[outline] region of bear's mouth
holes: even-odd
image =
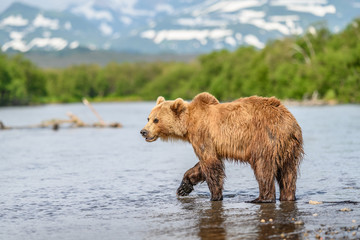
[[[148,142],[152,142],[157,140],[158,136],[153,136],[155,137],[147,137],[144,139]]]

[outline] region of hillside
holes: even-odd
[[[170,99],[180,97],[190,99],[200,92],[205,91],[210,92],[223,101],[231,100],[243,96],[255,95],[268,96],[276,96],[282,99],[292,99],[299,100],[309,98],[314,92],[318,93],[320,98],[345,103],[360,103],[360,18],[350,23],[342,32],[334,34],[319,24],[315,30],[298,37],[287,38],[270,42],[261,50],[251,47],[241,47],[232,52],[225,50],[214,52],[200,56],[194,61],[187,63],[165,62],[109,63],[103,67],[94,64],[73,66],[63,69],[50,69],[46,70],[38,68],[32,63],[20,56],[9,57],[4,54],[0,55],[0,105],[28,104],[39,103],[80,101],[84,97],[96,100],[111,100],[132,99],[153,100],[160,95]]]
[[[350,20],[360,15],[360,3],[355,0],[304,0],[300,1],[292,0],[248,0],[244,1],[224,0],[186,0],[178,1],[164,0],[138,1],[92,0],[78,6],[74,4],[63,11],[50,11],[16,2],[0,14],[0,43],[2,52],[16,51],[25,53],[33,51],[58,52],[79,49],[88,49],[92,51],[112,51],[124,53],[147,54],[186,54],[193,55],[223,49],[234,50],[241,46],[253,46],[261,50],[268,41],[285,37],[304,34],[308,29],[313,29],[312,24],[318,22],[325,22],[329,26],[329,30],[335,33],[342,30]]]

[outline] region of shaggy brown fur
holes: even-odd
[[[159,137],[164,140],[171,139],[179,139],[191,143],[200,162],[185,173],[181,184],[177,191],[178,195],[182,196],[187,195],[193,190],[193,186],[200,182],[206,181],[211,193],[211,200],[222,200],[222,193],[225,174],[223,159],[231,160],[249,163],[254,171],[259,187],[259,197],[251,202],[275,202],[275,178],[279,185],[281,201],[294,201],[298,168],[303,155],[303,143],[301,129],[293,115],[275,98],[264,98],[255,96],[246,98],[241,98],[232,102],[220,104],[216,98],[208,93],[201,93],[188,103],[179,98],[174,101],[165,101],[164,97],[159,97],[156,105],[150,113],[147,124],[141,132],[148,142],[154,141]]]

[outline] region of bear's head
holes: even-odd
[[[184,99],[179,98],[173,101],[165,101],[164,97],[159,96],[157,99],[156,106],[152,110],[148,118],[148,122],[144,128],[140,132],[147,142],[151,142],[156,141],[159,137],[164,140],[173,139],[177,139],[184,140],[187,133],[186,121],[188,114],[188,103],[183,100]]]

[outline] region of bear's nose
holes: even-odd
[[[144,129],[143,128],[140,132],[140,134],[144,137],[146,137],[148,135],[148,131]]]

